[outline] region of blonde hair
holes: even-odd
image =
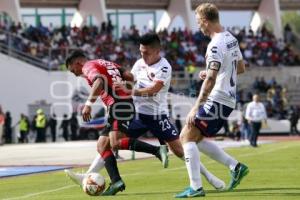
[[[211,22],[219,22],[219,13],[218,9],[215,4],[209,3],[202,3],[204,4],[200,4],[196,9],[195,12],[201,16],[199,17],[202,17]]]

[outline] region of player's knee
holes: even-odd
[[[97,142],[97,152],[100,154],[104,152],[105,150],[110,149],[109,140],[109,138],[107,137],[100,137]]]
[[[119,149],[119,145],[118,141],[111,140],[110,143],[110,147],[111,145],[112,150],[114,150],[114,151]]]
[[[179,140],[174,140],[176,141],[173,141],[169,143],[168,144],[168,145],[171,150],[176,156],[180,158],[183,157],[184,154],[182,145],[181,144]]]
[[[185,142],[187,139],[187,135],[185,133],[181,133],[180,136],[180,140],[181,144],[185,143]]]
[[[101,154],[107,149],[105,147],[97,144],[97,151],[100,155]]]
[[[184,144],[185,139],[185,135],[184,137],[182,133],[180,136],[180,140],[181,144]]]
[[[182,148],[178,147],[177,147],[173,149],[173,153],[178,157],[180,158],[184,156],[184,153]]]

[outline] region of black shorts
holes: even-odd
[[[126,100],[122,101],[119,101],[108,107],[108,113],[107,123],[101,135],[106,136],[108,136],[110,131],[119,131],[123,133],[128,133],[128,129],[131,122],[134,119],[135,115],[135,108],[132,100]]]

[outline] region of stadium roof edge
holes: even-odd
[[[124,1],[116,0],[106,0],[106,7],[109,9],[164,9],[164,10],[168,8],[170,4],[170,0],[128,0]],[[220,10],[257,10],[262,0],[214,0],[213,2],[218,6]],[[75,8],[79,6],[80,0],[20,0],[21,7],[49,7],[53,8],[53,7],[57,8],[66,7],[75,7]],[[300,9],[300,0],[280,0],[280,10],[295,10]],[[191,0],[191,6],[194,10],[198,5],[202,3],[207,2],[207,0]]]

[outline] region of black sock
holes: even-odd
[[[116,159],[114,155],[113,154],[113,153],[108,156],[104,158],[105,163],[105,167],[108,173],[112,183],[114,183],[120,180],[121,180],[121,179],[117,165]]]
[[[159,147],[157,146],[152,145],[148,143],[144,142],[141,141],[133,138],[130,138],[129,141],[129,150],[133,150],[139,152],[143,152],[155,155],[155,156],[159,155]]]

